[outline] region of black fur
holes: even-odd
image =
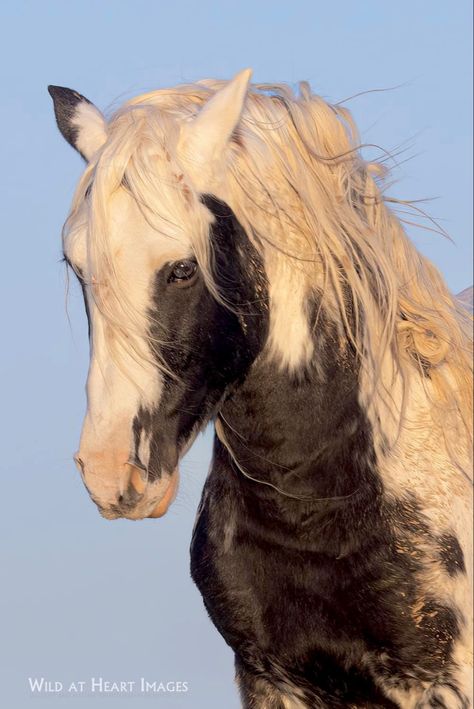
[[[438,540],[441,560],[448,573],[452,576],[454,576],[460,573],[465,573],[466,571],[463,553],[458,540],[454,535],[446,534],[441,536]]]
[[[77,127],[72,124],[72,119],[74,118],[78,104],[82,102],[91,103],[89,100],[77,92],[68,88],[51,85],[48,85],[48,91],[53,100],[55,114],[57,125],[61,133],[68,143],[80,153],[82,157],[86,160],[86,158],[77,147],[78,131]]]

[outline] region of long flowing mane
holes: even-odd
[[[413,246],[391,204],[397,201],[384,196],[385,166],[363,160],[358,134],[349,111],[341,105],[331,105],[301,83],[298,95],[284,85],[253,85],[239,128],[234,137],[221,183],[226,199],[263,257],[265,266],[279,289],[289,289],[295,278],[320,294],[321,307],[339,327],[341,339],[355,347],[376,395],[390,388],[390,378],[399,374],[406,384],[414,376],[421,382],[431,401],[433,418],[442,425],[447,439],[472,434],[471,407],[472,377],[471,317],[448,290],[438,270]],[[181,231],[187,231],[200,267],[212,289],[212,256],[207,239],[208,225],[198,191],[187,177],[178,148],[180,120],[190,120],[224,82],[208,81],[150,92],[130,100],[110,118],[106,144],[89,164],[79,186],[66,227],[69,233],[88,220],[88,259],[96,282],[106,283],[110,298],[99,304],[117,331],[130,335],[138,319],[147,315],[134,312],[127,300],[126,289],[115,269],[113,254],[107,239],[110,201],[117,188],[125,187],[160,234],[173,238]],[[276,323],[269,344],[284,366],[292,367],[292,360],[278,349],[281,341]],[[389,357],[392,375],[380,376]]]

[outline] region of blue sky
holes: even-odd
[[[2,86],[2,289],[4,345],[0,351],[3,382],[2,433],[3,501],[1,566],[6,571],[2,599],[3,658],[2,703],[16,707],[116,706],[138,706],[235,709],[239,703],[232,682],[232,655],[210,623],[188,575],[188,547],[195,509],[209,461],[211,433],[200,438],[184,462],[180,497],[164,520],[137,523],[102,520],[88,499],[72,463],[84,409],[84,386],[88,357],[86,326],[79,292],[73,286],[66,316],[64,267],[59,262],[61,228],[82,163],[57,132],[46,84],[71,86],[105,109],[140,91],[210,76],[227,78],[243,67],[253,66],[255,81],[310,81],[314,90],[335,102],[365,90],[400,86],[393,90],[367,94],[349,102],[364,140],[393,152],[405,145],[391,193],[409,199],[438,198],[424,206],[452,236],[455,245],[435,234],[409,229],[420,249],[440,267],[455,292],[472,284],[472,73],[471,2],[459,0],[454,3],[400,0],[396,3],[335,1],[158,2],[150,0],[69,2],[6,0],[0,9]],[[102,695],[86,698],[32,696],[27,685],[30,675],[62,681],[103,679],[188,681],[189,692],[115,700]]]

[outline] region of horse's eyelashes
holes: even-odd
[[[84,275],[82,269],[78,266],[72,263],[68,256],[64,252],[60,259],[60,263],[65,263],[74,273],[81,285],[81,286],[85,286],[85,282]]]

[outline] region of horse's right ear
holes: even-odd
[[[49,85],[48,90],[53,100],[56,119],[59,130],[68,143],[78,151],[87,162],[105,142],[107,137],[106,128],[106,122],[101,112],[87,99],[79,93],[68,88]]]

